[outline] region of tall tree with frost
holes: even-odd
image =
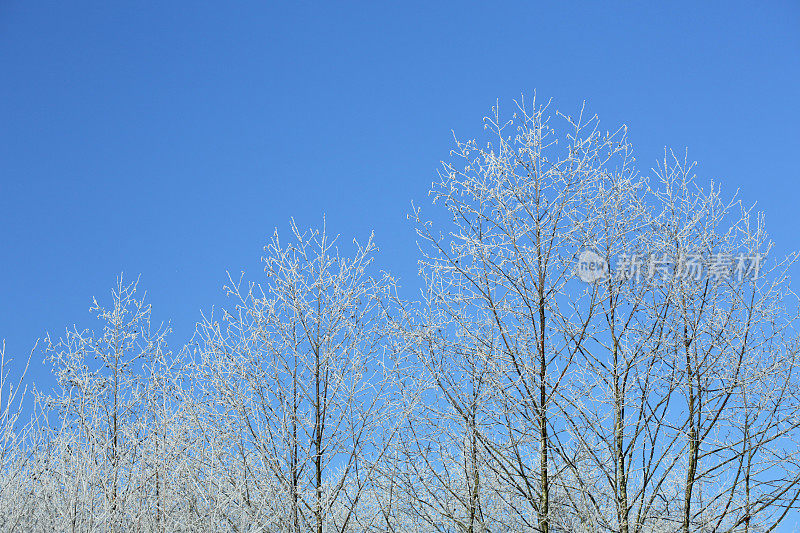
[[[271,518],[259,517],[262,525],[287,531],[348,531],[394,435],[393,356],[390,329],[385,305],[393,289],[393,281],[387,274],[369,275],[375,247],[372,238],[349,258],[340,256],[335,241],[322,230],[301,232],[293,223],[290,243],[284,244],[276,234],[265,249],[265,285],[230,281],[228,291],[237,301],[236,309],[225,314],[221,323],[208,319],[200,324],[202,368],[215,405],[210,409],[224,415],[219,421],[237,429],[231,459],[241,464],[246,481],[241,500],[245,507],[260,507],[256,487],[269,479],[286,503]]]
[[[101,527],[116,531],[129,528],[129,506],[138,494],[141,454],[146,447],[145,417],[149,379],[144,368],[165,356],[167,328],[151,329],[151,307],[137,293],[138,280],[127,284],[120,275],[112,292],[111,305],[107,307],[95,300],[91,310],[102,323],[102,330],[97,334],[89,330],[67,329],[65,336],[54,342],[48,334],[45,343],[46,356],[55,367],[59,390],[47,400],[48,406],[56,410],[61,420],[52,443],[68,456],[78,475],[76,479],[63,480],[68,486],[84,487],[74,493],[65,513],[74,528]]]
[[[572,117],[550,112],[547,105],[520,102],[507,120],[496,110],[485,122],[489,143],[480,145],[477,141],[455,142],[454,161],[445,163],[440,180],[431,192],[435,202],[447,210],[450,219],[442,232],[423,218],[420,209],[413,211],[422,243],[422,269],[447,280],[437,298],[466,332],[472,328],[471,343],[494,358],[493,385],[499,396],[494,423],[500,429],[482,439],[496,471],[524,505],[514,504],[525,526],[546,533],[551,530],[554,481],[558,473],[553,471],[553,447],[561,425],[552,419],[559,414],[553,404],[578,350],[586,324],[573,323],[571,310],[577,302],[565,288],[572,276],[574,260],[584,243],[588,205],[597,195],[597,181],[616,164],[623,164],[629,150],[624,128],[611,133],[602,133],[596,117]],[[466,321],[486,324],[476,329]],[[460,312],[463,304],[470,306],[466,314]]]

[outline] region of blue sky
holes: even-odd
[[[718,178],[729,193],[740,187],[744,200],[758,203],[781,253],[800,248],[797,226],[800,68],[800,6],[785,1],[756,7],[742,3],[603,4],[502,2],[496,3],[295,3],[282,7],[264,3],[106,3],[24,2],[11,0],[0,6],[0,338],[6,338],[9,355],[23,357],[45,330],[58,334],[69,324],[94,325],[88,314],[92,296],[106,297],[119,271],[141,276],[141,286],[148,289],[156,320],[172,320],[176,349],[189,337],[201,310],[221,301],[225,270],[259,273],[263,245],[276,226],[285,233],[291,216],[302,226],[319,224],[325,212],[329,228],[346,242],[374,231],[381,250],[379,264],[397,274],[409,290],[417,287],[414,231],[406,216],[412,200],[423,204],[439,164],[452,146],[451,128],[461,137],[481,135],[482,119],[498,98],[506,108],[523,92],[552,98],[558,107],[572,112],[584,101],[609,129],[626,122],[643,171],[650,168],[665,146],[688,150],[704,179]],[[49,371],[36,359],[29,376],[43,387],[50,383]]]

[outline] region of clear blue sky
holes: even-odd
[[[423,203],[438,166],[451,147],[451,128],[463,137],[481,134],[481,119],[498,98],[510,108],[511,99],[534,90],[571,112],[584,100],[609,128],[627,122],[642,168],[648,169],[666,146],[689,149],[705,178],[719,178],[727,191],[741,188],[744,199],[759,202],[780,252],[800,248],[797,219],[800,137],[800,7],[795,3],[664,3],[642,6],[631,3],[451,3],[292,3],[290,8],[259,3],[29,2],[4,0],[0,8],[0,338],[6,338],[9,352],[21,358],[47,329],[59,334],[67,324],[94,325],[87,313],[92,295],[106,297],[117,273],[141,274],[158,320],[173,320],[175,348],[187,339],[200,310],[220,301],[225,270],[259,275],[263,243],[276,225],[284,232],[292,215],[302,225],[318,224],[326,212],[329,227],[346,241],[374,230],[381,249],[380,264],[400,276],[407,288],[417,286],[414,234],[405,216],[412,200]],[[36,360],[30,377],[46,387],[49,371]]]

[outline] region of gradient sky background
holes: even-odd
[[[609,130],[627,122],[642,170],[647,171],[667,146],[689,151],[703,179],[719,179],[728,194],[736,190],[767,213],[767,223],[781,253],[800,248],[797,219],[800,137],[800,5],[788,2],[759,4],[674,2],[655,5],[499,2],[483,8],[476,3],[294,3],[284,8],[263,3],[29,2],[4,0],[0,5],[0,335],[18,364],[45,330],[59,335],[67,325],[95,326],[88,313],[92,295],[106,298],[118,272],[141,276],[158,320],[172,320],[174,349],[188,339],[201,310],[224,301],[221,289],[226,270],[259,276],[263,244],[276,226],[285,234],[291,216],[302,226],[319,224],[326,212],[329,229],[347,242],[375,230],[380,265],[395,273],[409,290],[417,288],[415,235],[406,215],[413,200],[424,205],[439,164],[452,146],[451,128],[462,138],[481,135],[483,118],[498,98],[507,110],[522,92],[553,98],[557,107],[573,113],[584,99]],[[53,381],[38,355],[28,376],[43,389]]]

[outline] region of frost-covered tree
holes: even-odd
[[[45,357],[53,364],[59,388],[43,400],[44,413],[39,416],[38,455],[33,463],[39,469],[31,481],[40,485],[32,490],[42,498],[31,505],[48,507],[47,519],[55,529],[84,530],[99,528],[115,531],[127,530],[142,519],[142,491],[156,481],[148,477],[143,459],[149,436],[148,411],[154,367],[166,354],[166,328],[150,328],[151,307],[137,293],[137,282],[125,283],[120,275],[112,293],[111,304],[107,307],[95,300],[91,310],[103,324],[98,334],[89,330],[68,329],[62,338],[54,340],[48,335],[45,341]]]
[[[350,531],[354,526],[362,499],[376,477],[378,466],[394,434],[397,417],[393,395],[394,357],[386,305],[393,290],[393,281],[387,274],[370,272],[375,246],[371,239],[350,257],[340,256],[335,241],[322,230],[301,232],[293,223],[290,241],[285,245],[276,234],[266,248],[264,284],[232,282],[226,287],[236,303],[235,309],[225,312],[220,322],[211,317],[200,324],[198,354],[204,387],[201,418],[225,438],[218,451],[227,457],[226,476],[236,480],[238,494],[235,505],[243,513],[231,521],[242,520],[281,531]]]
[[[510,117],[504,118],[497,108],[484,124],[490,136],[484,145],[477,141],[457,142],[452,162],[447,162],[431,195],[448,212],[449,218],[443,229],[423,219],[421,210],[413,212],[423,242],[421,263],[434,294],[430,297],[450,316],[449,335],[459,335],[491,361],[492,370],[486,377],[494,393],[490,431],[482,432],[482,445],[496,474],[514,491],[508,502],[525,526],[543,532],[551,531],[554,487],[560,474],[554,456],[563,426],[556,404],[563,384],[579,351],[586,324],[575,320],[573,310],[587,291],[568,292],[575,258],[584,245],[591,204],[598,195],[598,183],[618,165],[626,166],[629,147],[623,127],[613,133],[601,132],[596,117],[567,117],[535,102],[520,102]]]

